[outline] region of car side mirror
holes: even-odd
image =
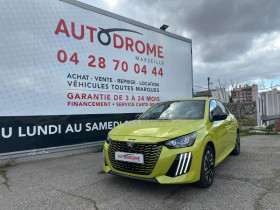
[[[215,121],[224,120],[228,117],[228,115],[223,113],[218,113],[220,114],[214,114],[212,118],[214,122]]]
[[[141,114],[136,114],[134,117],[134,119],[137,119],[143,114],[139,113]]]

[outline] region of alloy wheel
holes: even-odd
[[[204,168],[205,178],[208,183],[211,183],[213,181],[214,173],[214,157],[213,153],[209,150],[207,150],[205,154],[204,161]]]
[[[240,138],[239,133],[237,133],[236,140],[236,148],[239,153],[240,150]]]

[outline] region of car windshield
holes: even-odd
[[[158,120],[179,119],[203,119],[204,117],[205,104],[205,100],[184,100],[182,101],[172,101],[160,103],[157,104],[152,107],[139,118],[139,120]]]

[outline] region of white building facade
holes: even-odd
[[[276,89],[273,89],[273,90],[261,92],[259,94],[259,106],[258,113],[259,111],[260,122],[259,126],[268,125],[274,123],[276,119],[280,119],[280,91]]]

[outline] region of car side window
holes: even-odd
[[[222,114],[224,113],[220,106],[218,105],[216,100],[211,100],[210,103],[210,108],[209,110],[210,112],[209,115],[211,121],[213,117],[213,115],[218,114]]]
[[[218,101],[217,102],[218,106],[220,107],[223,112],[223,113],[228,115],[229,114],[228,111],[222,102]]]

